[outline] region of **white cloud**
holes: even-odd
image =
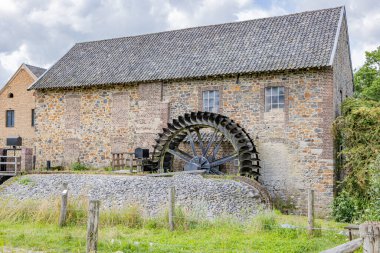
[[[53,29],[57,26],[67,26],[71,27],[74,31],[83,32],[87,32],[87,31],[91,24],[89,16],[82,12],[86,5],[86,0],[57,0],[55,1],[48,1],[48,6],[44,8],[38,9],[33,9],[28,16],[28,20],[36,24],[39,24]]]
[[[287,14],[287,12],[283,9],[278,7],[272,6],[270,10],[256,8],[252,9],[244,10],[237,13],[236,14],[238,21],[263,18],[274,16]]]
[[[193,21],[192,20],[190,16],[187,13],[176,8],[174,8],[169,11],[167,19],[169,24],[169,28],[172,29],[178,29],[182,28],[189,27],[191,26]]]
[[[19,4],[15,1],[11,0],[2,0],[0,3],[0,14],[2,15],[7,14],[5,15],[10,15],[18,13],[18,12],[20,8]]]
[[[2,68],[8,71],[12,71],[18,68],[21,64],[22,63],[31,61],[28,51],[28,48],[26,44],[22,44],[17,50],[12,52],[13,53],[6,54],[8,53],[0,53],[0,64]]]

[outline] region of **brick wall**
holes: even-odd
[[[46,160],[51,160],[53,166],[67,165],[78,159],[89,166],[100,167],[110,165],[111,151],[116,150],[132,151],[137,147],[151,147],[157,134],[167,121],[168,117],[172,119],[187,112],[202,110],[199,95],[206,88],[216,88],[222,92],[221,110],[223,114],[232,118],[245,128],[255,141],[262,160],[262,175],[259,179],[272,195],[292,200],[299,210],[305,210],[306,189],[311,187],[316,189],[316,197],[317,213],[327,212],[333,196],[333,162],[331,125],[334,117],[333,98],[333,72],[331,68],[317,70],[291,71],[240,76],[238,84],[236,77],[231,77],[161,83],[125,85],[81,89],[37,91],[37,117],[36,121],[37,143],[37,165],[43,166]],[[264,89],[269,86],[284,86],[286,92],[285,109],[272,112],[264,112]],[[77,106],[72,106],[73,101]]]
[[[21,67],[18,73],[17,73],[4,89],[0,95],[0,146],[5,146],[7,137],[12,136],[21,136],[23,139],[23,146],[31,148],[34,147],[34,139],[35,137],[34,128],[31,123],[32,117],[32,111],[35,107],[35,102],[34,91],[27,91],[27,89],[35,80],[28,71]],[[6,128],[6,110],[15,110],[15,125],[11,128]],[[8,98],[9,93],[13,93],[14,98]]]

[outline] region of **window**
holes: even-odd
[[[265,111],[268,112],[272,110],[273,109],[283,109],[284,107],[284,97],[285,99],[284,91],[284,87],[269,87],[265,88]]]
[[[14,110],[7,110],[6,113],[6,127],[14,127]]]
[[[35,109],[32,109],[31,112],[31,126],[34,127],[35,123]]]
[[[218,113],[219,111],[219,102],[220,104],[219,91],[217,90],[210,90],[208,91],[203,91],[203,111]]]
[[[14,97],[13,93],[9,93],[8,96],[8,98],[13,98]]]

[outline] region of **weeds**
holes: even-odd
[[[261,231],[269,231],[277,227],[279,225],[278,224],[276,220],[276,216],[275,212],[271,211],[270,212],[266,211],[265,213],[265,211],[255,217],[254,218],[252,222],[252,224],[256,230]]]
[[[76,162],[71,165],[71,169],[75,171],[81,171],[88,170],[88,168],[84,165],[79,162]]]
[[[19,178],[18,182],[19,184],[24,185],[26,186],[35,183],[28,177],[23,177]]]

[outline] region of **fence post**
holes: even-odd
[[[62,227],[66,224],[67,209],[68,199],[68,183],[64,182],[66,183],[63,183],[63,190],[61,194],[61,205],[59,221],[59,226]]]
[[[174,222],[175,210],[175,187],[173,186],[169,188],[169,207],[169,228],[172,232],[173,231],[175,226]]]
[[[363,252],[368,253],[380,253],[380,222],[369,222],[367,223],[361,224],[359,228],[360,236],[364,238],[363,247]]]
[[[89,205],[88,219],[87,230],[87,243],[86,252],[89,253],[96,253],[97,251],[98,234],[99,214],[100,201],[98,200],[90,200]]]
[[[14,170],[15,170],[14,174],[17,175],[17,164],[18,160],[16,156],[14,156]]]
[[[308,231],[311,236],[313,234],[314,224],[314,190],[310,189],[308,191]]]
[[[133,156],[134,155],[130,154],[129,161],[130,172],[132,175],[133,171]]]

